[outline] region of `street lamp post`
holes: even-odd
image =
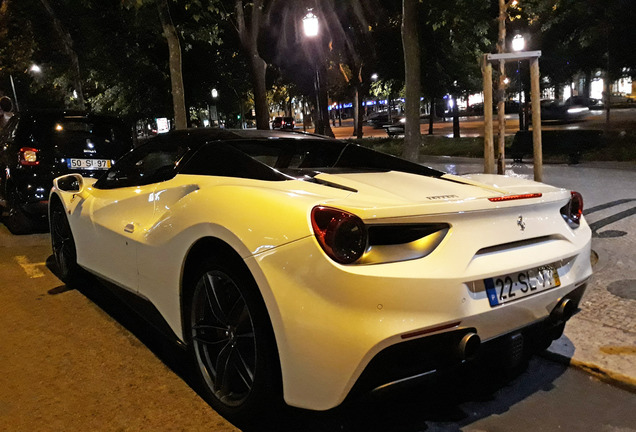
[[[217,89],[213,88],[211,91],[212,102],[212,106],[209,113],[211,122],[212,122],[212,126],[219,126],[218,115],[217,107],[216,105],[216,101],[219,95]]]
[[[322,111],[320,101],[320,82],[319,71],[317,63],[314,63],[314,87],[316,99],[316,118],[314,119],[315,125],[315,133],[324,133],[324,125]],[[309,38],[314,38],[318,36],[319,30],[319,21],[317,16],[310,9],[303,19],[303,28],[305,36]]]
[[[15,85],[13,75],[9,74],[10,81],[12,89],[14,100],[15,110],[20,112],[18,99]],[[32,64],[28,69],[24,71],[24,73],[31,72],[29,73],[35,74],[39,74],[43,71],[42,70],[40,66],[36,64]]]
[[[12,74],[9,74],[11,86],[12,88],[14,99],[14,100],[16,111],[19,111],[19,105],[16,91],[14,81]]]
[[[522,102],[522,83],[520,69],[520,60],[518,60],[517,74],[519,91],[519,105],[518,109],[519,119],[519,130],[525,130],[524,113]],[[512,48],[514,52],[520,52],[524,50],[525,46],[525,42],[524,37],[520,34],[516,34],[512,40]]]

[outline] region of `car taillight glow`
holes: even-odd
[[[362,220],[357,216],[345,211],[327,207],[317,206],[312,209],[311,216],[311,221],[314,232],[319,244],[328,256],[335,261],[342,264],[351,264],[358,260],[364,253],[367,247],[368,236],[366,228]]]
[[[28,166],[34,166],[39,164],[38,155],[39,150],[34,148],[24,147],[25,148],[20,148],[19,153],[19,160],[21,165]]]
[[[579,228],[581,219],[583,212],[583,207],[584,207],[582,195],[578,192],[572,191],[570,201],[564,206],[560,210],[561,215],[571,228]]]

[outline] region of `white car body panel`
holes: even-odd
[[[78,263],[86,269],[150,300],[177,336],[183,339],[180,296],[184,263],[190,249],[201,238],[214,237],[228,244],[244,259],[258,285],[270,315],[278,347],[286,403],[301,407],[322,410],[341,404],[370,360],[383,349],[404,340],[402,335],[457,321],[460,328],[474,327],[483,341],[545,319],[561,298],[586,281],[590,274],[590,230],[583,218],[579,229],[570,229],[558,211],[571,199],[569,191],[517,178],[489,175],[445,176],[446,180],[399,172],[345,174],[319,174],[317,178],[346,187],[336,188],[298,180],[273,182],[236,178],[178,175],[169,181],[133,188],[98,190],[89,183],[79,195],[52,189],[62,199],[77,242]],[[333,206],[358,215],[367,225],[393,223],[450,223],[451,229],[434,252],[423,258],[373,265],[341,265],[327,258],[311,231],[310,210],[317,205]],[[482,279],[556,262],[562,286],[494,308],[489,305]],[[488,197],[541,192],[542,197],[490,203]],[[513,244],[500,250],[488,249],[503,244]],[[517,221],[521,215],[525,224],[522,230]]]

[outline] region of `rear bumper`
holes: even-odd
[[[397,388],[428,375],[453,369],[466,362],[459,349],[462,339],[467,335],[477,331],[473,328],[464,328],[404,342],[390,346],[379,352],[367,365],[349,394],[347,398],[353,398],[363,394]],[[563,331],[565,322],[572,316],[560,317],[556,306],[549,317],[519,329],[496,337],[481,344],[475,360],[487,359],[495,363],[510,367],[516,366],[522,359],[546,349],[552,341],[560,337]],[[576,311],[587,286],[582,284],[563,298],[561,302],[569,299],[571,308]]]

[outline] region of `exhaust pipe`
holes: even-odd
[[[550,315],[553,321],[557,323],[564,323],[572,317],[575,313],[577,309],[577,306],[574,301],[566,298],[561,301],[557,305],[553,310]]]
[[[458,344],[457,349],[458,354],[461,360],[467,360],[465,361],[473,360],[477,355],[479,351],[481,343],[480,337],[476,333],[470,332],[465,335]]]

